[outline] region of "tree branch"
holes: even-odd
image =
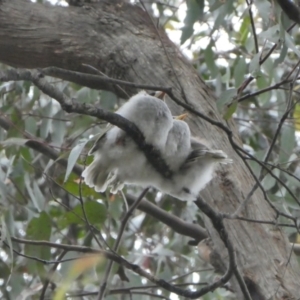
[[[211,221],[214,227],[218,233],[221,239],[225,245],[228,251],[229,261],[228,269],[224,277],[227,276],[231,277],[233,272],[239,283],[242,292],[246,300],[252,300],[242,275],[239,272],[236,260],[235,251],[223,221],[223,216],[215,211],[199,196],[194,202],[199,208]]]
[[[10,69],[9,71],[0,71],[0,81],[12,81],[25,80],[30,81],[36,85],[42,92],[58,101],[61,105],[62,109],[69,113],[76,113],[84,115],[87,115],[99,118],[119,127],[127,133],[144,153],[150,163],[160,174],[166,178],[172,178],[172,172],[162,158],[160,152],[151,145],[146,143],[143,135],[135,124],[123,117],[119,115],[85,103],[81,104],[70,99],[65,95],[56,89],[43,78],[43,75],[36,71]]]
[[[133,264],[129,262],[123,258],[108,251],[95,249],[90,247],[69,245],[44,241],[35,241],[29,240],[13,237],[11,237],[12,241],[19,243],[39,246],[43,246],[61,249],[68,251],[74,251],[82,253],[97,253],[100,255],[113,261],[134,272],[163,288],[178,295],[186,297],[192,299],[196,299],[205,294],[216,289],[221,286],[229,280],[231,275],[227,272],[221,279],[194,292],[189,290],[183,289],[171,284],[165,280],[159,279],[157,277],[142,269],[137,265]]]

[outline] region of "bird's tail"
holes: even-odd
[[[107,186],[110,187],[110,191],[112,194],[116,194],[117,193],[124,188],[124,182],[119,178],[117,170],[113,170],[113,171],[109,173],[106,183]]]
[[[90,187],[94,187],[97,192],[103,192],[106,190],[107,186],[107,178],[109,173],[105,167],[101,165],[101,164],[98,160],[94,160],[83,172],[81,176],[84,178],[84,182]]]

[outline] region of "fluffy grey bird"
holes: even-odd
[[[135,157],[131,157],[132,162],[128,161],[132,168],[126,168],[123,166],[116,168],[112,173],[108,185],[112,186],[112,192],[115,193],[123,188],[124,184],[132,184],[145,187],[150,186],[154,187],[166,194],[168,194],[178,199],[186,201],[192,201],[196,200],[198,193],[210,182],[214,175],[215,168],[218,163],[226,164],[232,162],[222,150],[210,150],[203,142],[196,138],[190,136],[190,130],[188,126],[185,122],[180,120],[182,115],[174,119],[172,128],[169,132],[165,148],[161,152],[163,158],[173,172],[173,178],[165,178],[152,167],[141,151]],[[137,163],[134,163],[135,159]]]
[[[102,192],[111,186],[111,192],[115,193],[124,187],[124,184],[131,184],[144,187],[152,186],[163,192],[181,200],[192,201],[196,199],[198,194],[213,177],[216,164],[221,163],[226,164],[232,162],[223,151],[210,149],[201,141],[191,136],[189,126],[182,120],[184,115],[177,117],[173,120],[170,111],[164,102],[157,98],[163,94],[156,93],[156,97],[151,96],[143,91],[133,97],[116,112],[134,123],[142,132],[147,143],[151,144],[159,150],[163,158],[173,173],[172,178],[166,178],[159,174],[148,161],[144,154],[127,134],[116,126],[111,126],[96,142],[90,152],[95,157],[93,163],[85,169],[82,175],[87,185],[94,187],[96,191]]]
[[[142,174],[143,167],[147,160],[134,141],[122,130],[115,126],[111,126],[95,143],[89,153],[90,155],[94,155],[94,161],[83,171],[82,176],[86,184],[91,187],[94,187],[97,192],[104,192],[109,184],[122,188],[122,182],[120,178],[117,178],[117,174],[116,170],[119,168],[125,169],[124,174],[128,174],[128,176],[137,170],[140,170],[141,178],[147,178],[147,170]],[[143,91],[128,100],[116,113],[124,117],[135,124],[144,135],[146,143],[150,144],[160,151],[164,148],[167,140],[168,134],[173,122],[171,113],[164,101],[156,97],[152,96]]]
[[[156,187],[165,193],[173,196],[178,199],[186,201],[193,201],[197,199],[198,194],[210,181],[213,177],[216,164],[218,163],[227,164],[232,162],[222,150],[211,150],[199,140],[195,137],[191,137],[191,148],[189,153],[185,160],[177,172],[176,172],[171,179],[165,179]]]
[[[158,188],[164,185],[162,184],[166,179],[154,169],[152,165],[147,160],[143,152],[136,151],[136,155],[127,159],[126,164],[130,164],[131,168],[129,168],[125,165],[120,166],[111,172],[108,182],[108,186],[111,186],[111,192],[115,193],[122,189],[125,184],[131,184],[146,187],[150,186]],[[172,172],[176,173],[187,158],[190,152],[191,145],[190,138],[190,129],[186,122],[181,120],[187,115],[183,114],[174,118],[172,128],[169,130],[166,142],[164,147],[160,147],[159,149],[164,160]]]
[[[169,132],[166,144],[162,152],[162,157],[170,168],[170,170],[176,173],[187,158],[191,150],[191,136],[190,129],[187,123],[183,121],[188,114],[183,114],[178,116],[174,117],[173,121],[173,125]]]

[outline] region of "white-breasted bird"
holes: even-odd
[[[169,179],[167,179],[155,169],[148,161],[144,154],[140,150],[140,154],[137,151],[136,155],[131,157],[132,161],[128,160],[126,161],[132,168],[128,168],[123,164],[111,172],[107,185],[112,187],[111,192],[114,193],[123,188],[124,184],[131,184],[145,187],[150,186],[160,188],[162,182]],[[186,122],[181,120],[187,115],[183,114],[174,118],[172,128],[169,130],[167,139],[164,147],[159,148],[161,156],[171,171],[175,174],[187,158],[190,152],[191,145],[190,138],[190,129]]]
[[[174,117],[173,121],[173,125],[169,132],[166,144],[162,153],[162,157],[170,168],[170,170],[176,173],[189,155],[191,148],[191,136],[190,129],[188,125],[184,120],[187,114],[184,114]]]
[[[82,175],[87,185],[94,187],[96,191],[102,192],[111,186],[111,192],[115,193],[123,188],[124,184],[131,184],[144,187],[152,186],[163,192],[181,200],[191,201],[195,200],[198,194],[214,176],[215,167],[217,163],[228,163],[232,162],[222,150],[211,150],[201,141],[191,136],[189,126],[182,120],[182,116],[172,119],[171,112],[163,101],[142,91],[133,97],[116,112],[134,123],[143,134],[147,143],[153,145],[160,153],[173,174],[172,178],[165,178],[151,165],[144,154],[127,134],[116,126],[112,126],[97,141],[89,153],[94,155],[94,160],[91,165],[86,168]]]
[[[86,168],[82,174],[85,182],[88,186],[93,187],[99,192],[104,192],[109,184],[122,186],[121,179],[117,178],[117,174],[116,169],[121,168],[128,170],[129,175],[136,170],[142,170],[147,161],[146,157],[133,140],[122,130],[115,126],[112,126],[96,141],[89,153],[94,155],[94,161]],[[122,116],[132,122],[137,126],[144,136],[146,143],[150,144],[160,151],[164,148],[167,140],[168,134],[173,122],[171,113],[165,102],[155,96],[151,96],[143,90],[129,99],[116,113]],[[147,169],[142,177],[147,178]]]
[[[114,193],[123,188],[124,184],[132,184],[145,187],[150,186],[154,187],[164,193],[184,201],[195,201],[200,191],[210,182],[214,175],[216,165],[219,163],[226,164],[232,162],[222,150],[212,150],[207,147],[204,142],[194,137],[190,137],[190,130],[186,122],[181,121],[180,116],[174,119],[173,126],[169,132],[165,148],[161,153],[163,158],[173,173],[172,178],[166,178],[159,174],[147,160],[145,156],[141,153],[135,157],[137,163],[128,163],[134,167],[130,169],[122,166],[115,169],[108,184],[112,186],[112,192]]]
[[[215,167],[217,163],[227,164],[232,162],[222,150],[211,150],[201,141],[195,137],[191,137],[191,149],[186,159],[179,169],[173,176],[171,179],[166,179],[162,180],[157,188],[165,193],[173,196],[178,199],[188,201],[195,201],[199,193],[210,181],[214,175]]]

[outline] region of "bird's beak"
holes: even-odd
[[[178,116],[174,116],[174,119],[179,120],[184,120],[188,115],[188,113],[183,113],[185,114],[182,114]]]
[[[156,91],[154,95],[155,97],[160,99],[164,101],[165,101],[165,97],[166,93],[161,91]]]

